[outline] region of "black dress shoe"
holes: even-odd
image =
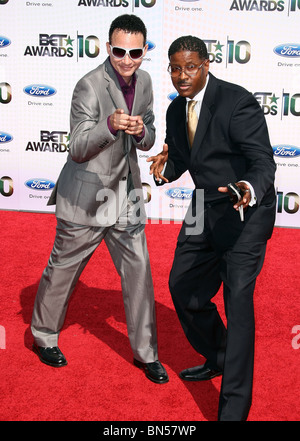
[[[203,365],[194,367],[183,370],[179,375],[183,380],[190,381],[198,381],[209,380],[215,377],[222,375],[222,371],[220,370],[215,370],[208,368],[205,364]]]
[[[37,346],[34,342],[33,346],[33,350],[39,357],[42,362],[53,367],[59,367],[66,366],[67,362],[64,356],[58,347],[43,347]]]
[[[138,367],[143,369],[147,378],[156,383],[161,384],[165,383],[169,381],[169,378],[167,373],[165,369],[162,365],[159,360],[155,361],[156,362],[144,363],[139,361],[135,359],[134,360],[134,365]]]

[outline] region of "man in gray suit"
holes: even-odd
[[[39,285],[33,312],[31,327],[34,338],[33,348],[42,362],[55,367],[66,366],[67,361],[58,347],[58,336],[64,322],[69,298],[82,272],[96,248],[104,239],[121,279],[128,334],[136,366],[144,370],[146,377],[157,383],[168,382],[168,375],[158,359],[155,310],[153,285],[144,228],[145,222],[142,187],[136,149],[147,151],[153,146],[155,138],[152,83],[149,74],[139,69],[147,50],[145,25],[137,16],[125,14],[116,18],[111,24],[107,46],[108,57],[105,62],[84,76],[77,84],[73,94],[70,119],[71,134],[69,155],[48,204],[56,204],[57,230],[53,249]]]

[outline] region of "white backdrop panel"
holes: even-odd
[[[277,200],[276,226],[300,227],[299,201],[300,189],[299,171],[300,167],[299,121],[300,113],[300,43],[299,35],[300,0],[259,1],[253,0],[106,0],[52,0],[48,1],[0,0],[0,209],[53,212],[54,208],[46,205],[53,186],[66,159],[68,147],[70,102],[75,84],[86,73],[104,61],[107,55],[105,46],[110,23],[118,14],[133,13],[141,17],[147,26],[150,49],[141,67],[149,72],[153,79],[157,136],[156,143],[150,152],[138,152],[148,217],[153,219],[182,220],[190,200],[193,184],[187,172],[178,182],[162,187],[156,187],[149,173],[148,157],[160,151],[164,141],[166,109],[176,94],[167,72],[168,60],[168,47],[175,38],[189,34],[195,35],[206,41],[211,61],[210,69],[217,77],[243,85],[254,94],[265,113],[277,166],[276,178]]]

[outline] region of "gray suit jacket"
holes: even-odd
[[[56,217],[81,225],[96,226],[105,226],[114,224],[119,216],[122,205],[130,188],[142,189],[136,149],[147,151],[154,145],[155,137],[152,82],[148,73],[140,69],[136,71],[136,84],[132,115],[141,115],[144,122],[145,136],[138,144],[134,137],[120,130],[115,137],[110,131],[107,124],[107,119],[117,108],[121,108],[128,112],[125,100],[116,75],[108,59],[104,63],[84,76],[77,84],[74,90],[71,107],[69,155],[49,200],[48,205],[56,204]]]

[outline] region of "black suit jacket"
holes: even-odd
[[[164,175],[171,182],[179,178],[188,169],[197,189],[203,189],[206,204],[223,199],[227,201],[226,207],[220,215],[220,224],[225,228],[238,231],[238,236],[243,231],[243,240],[267,240],[271,235],[275,219],[275,201],[274,180],[276,168],[265,119],[262,111],[257,101],[252,94],[245,89],[237,85],[217,79],[213,74],[209,73],[209,81],[203,99],[199,121],[192,150],[190,150],[187,134],[186,123],[186,99],[179,96],[173,100],[167,111],[166,122],[166,142],[169,148],[168,162]],[[242,180],[249,181],[254,188],[257,199],[256,205],[247,209],[245,215],[245,222],[240,222],[239,213],[233,209],[228,197],[218,191],[218,186],[225,186],[230,182],[236,182]],[[220,234],[227,234],[225,229]]]

